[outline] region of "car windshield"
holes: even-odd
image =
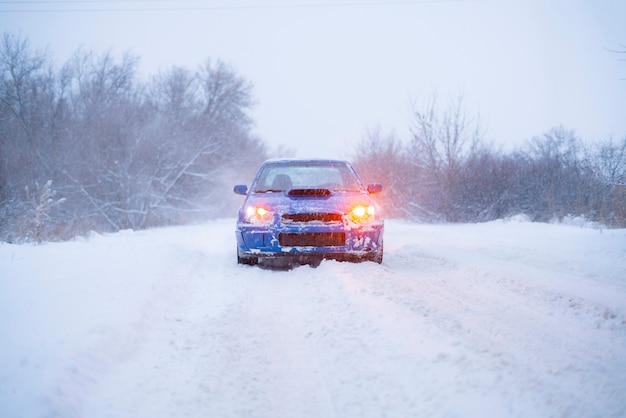
[[[328,189],[332,191],[357,191],[362,189],[362,185],[351,168],[346,163],[336,162],[281,162],[266,164],[260,173],[252,191],[259,193],[267,192],[286,191],[292,189]]]

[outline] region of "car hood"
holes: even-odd
[[[249,205],[261,205],[277,214],[300,213],[336,213],[347,214],[355,205],[372,205],[376,206],[375,203],[366,191],[346,192],[333,192],[326,190],[327,194],[321,195],[303,193],[299,195],[293,195],[294,191],[285,192],[254,193],[249,195],[244,206]]]

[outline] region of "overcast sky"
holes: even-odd
[[[558,125],[575,130],[585,140],[621,139],[626,135],[626,55],[608,51],[626,48],[626,0],[434,0],[430,1],[374,0],[253,0],[33,1],[0,1],[0,29],[27,38],[35,48],[48,47],[59,67],[80,47],[100,53],[111,50],[118,56],[129,50],[140,57],[140,74],[147,77],[175,66],[195,69],[208,58],[225,61],[253,85],[258,104],[254,110],[255,133],[272,147],[284,144],[302,157],[324,156],[349,158],[354,147],[368,130],[394,131],[402,138],[408,138],[412,101],[421,106],[435,95],[442,104],[463,95],[467,113],[479,115],[487,138],[504,147],[515,146]]]

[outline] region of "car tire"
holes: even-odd
[[[383,255],[384,251],[383,252],[383,247],[381,246],[380,250],[371,256],[370,260],[378,264],[382,264],[383,259]]]
[[[258,263],[258,258],[256,257],[243,257],[239,255],[239,251],[237,249],[237,263],[241,265],[257,265]]]
[[[315,268],[319,267],[323,259],[322,257],[317,258],[316,256],[316,258],[312,258],[308,263],[311,268]]]

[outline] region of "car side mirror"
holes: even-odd
[[[234,189],[234,193],[241,195],[247,195],[247,186],[245,185],[235,185],[233,191]]]
[[[373,184],[368,184],[367,189],[368,193],[372,194],[381,192],[382,190],[382,185],[378,183],[371,183]]]

